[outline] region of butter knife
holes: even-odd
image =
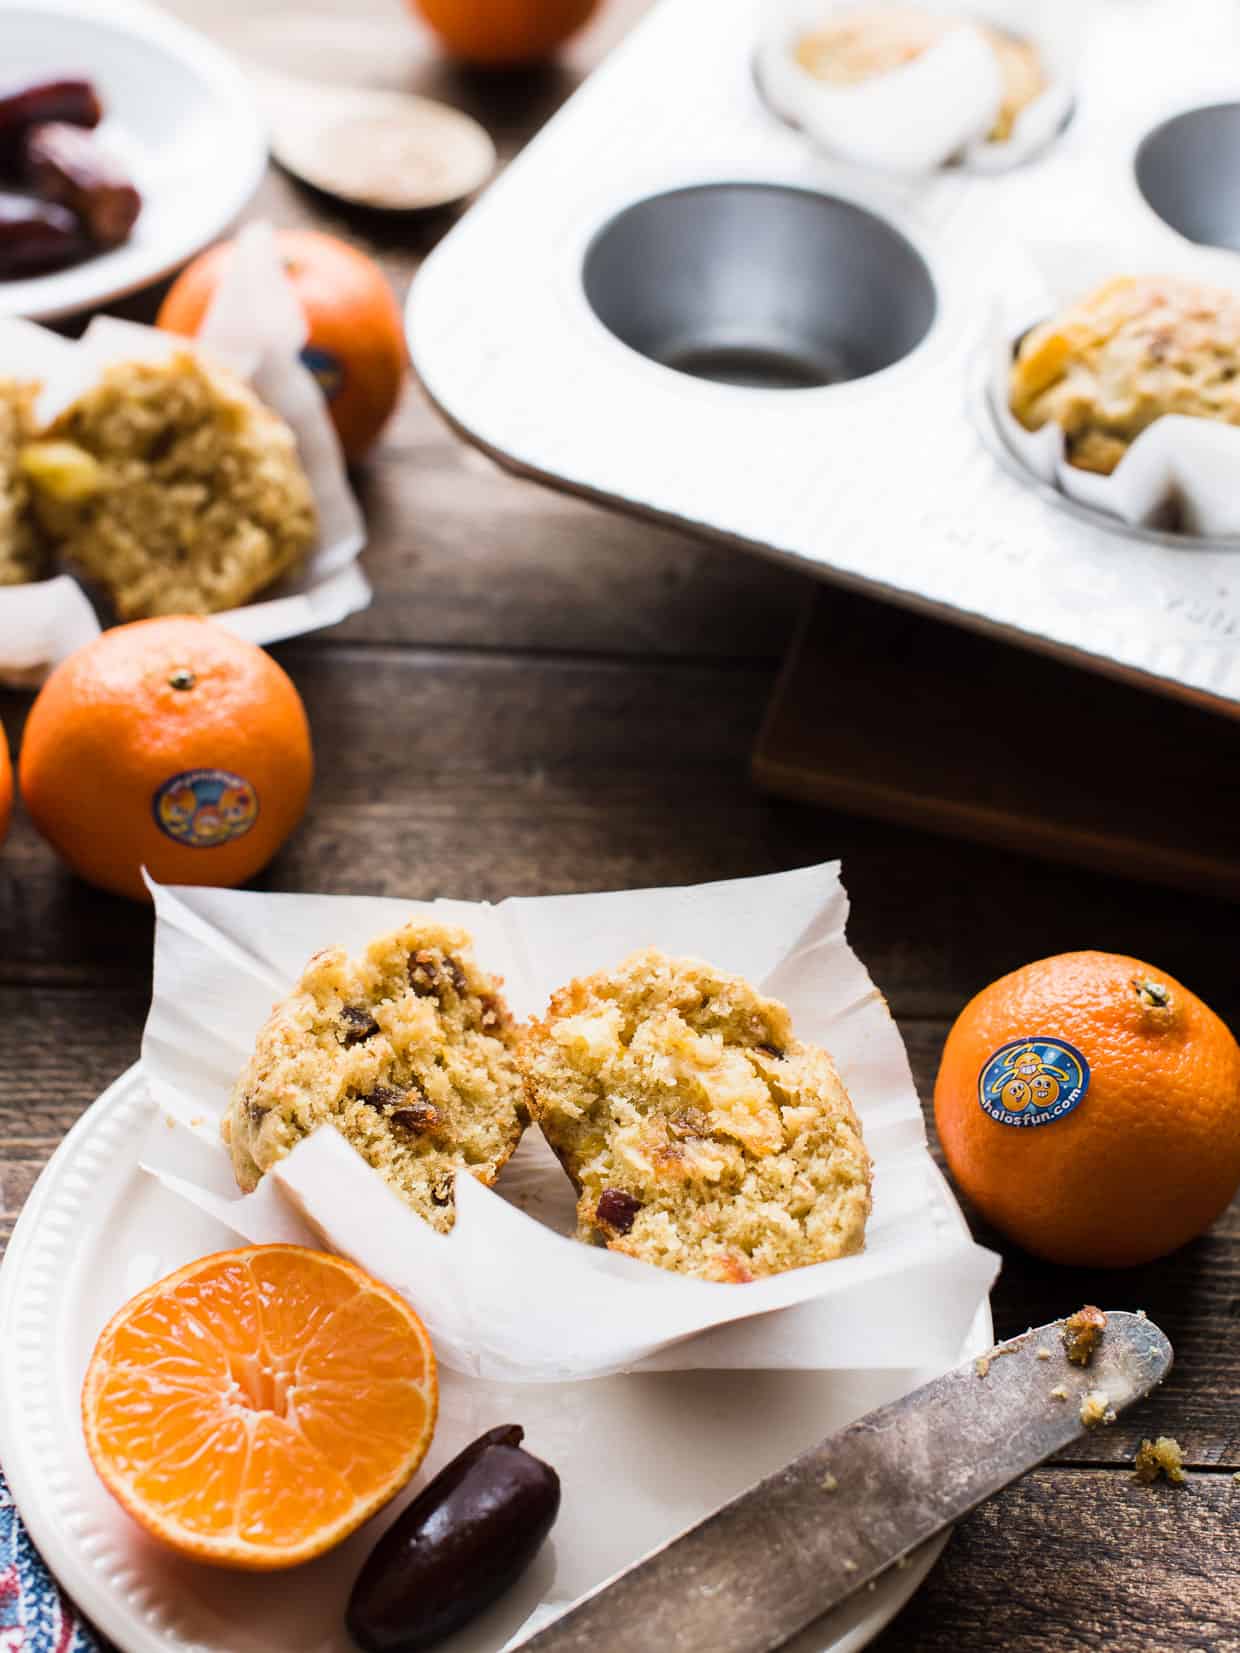
[[[1085,1432],[1107,1422],[1166,1378],[1174,1352],[1164,1334],[1143,1315],[1113,1311],[1087,1368],[1067,1361],[1058,1322],[1029,1331],[846,1427],[608,1582],[526,1641],[520,1653],[597,1653],[601,1647],[622,1647],[626,1653],[770,1653],[967,1512]]]

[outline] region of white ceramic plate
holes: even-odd
[[[266,139],[249,86],[240,70],[213,44],[166,15],[133,0],[0,0],[0,77],[6,84],[47,76],[83,75],[96,83],[106,109],[101,134],[124,161],[143,197],[143,211],[128,242],[65,270],[0,283],[0,313],[39,320],[57,317],[101,304],[153,282],[175,269],[225,230],[255,192],[266,166]]]
[[[283,1578],[226,1574],[178,1560],[149,1542],[103,1491],[87,1460],[79,1419],[80,1384],[95,1337],[113,1311],[132,1294],[190,1259],[236,1243],[233,1235],[140,1172],[137,1155],[154,1111],[135,1067],[103,1094],[67,1136],[27,1200],[0,1273],[0,1458],[31,1536],[72,1598],[125,1653],[354,1653],[341,1621],[348,1588],[384,1521],[382,1516],[334,1553]],[[482,1622],[447,1645],[456,1653],[493,1653],[549,1613],[543,1604],[563,1604],[854,1417],[905,1392],[930,1374],[890,1371],[834,1373],[666,1373],[557,1386],[497,1386],[442,1374],[441,1420],[422,1481],[484,1429],[507,1421],[524,1423],[530,1448],[556,1465],[564,1484],[564,1506],[553,1539],[523,1583]],[[943,1547],[940,1539],[791,1644],[794,1653],[852,1653],[869,1642],[911,1596]],[[976,1353],[992,1342],[989,1312],[983,1309],[964,1352]]]

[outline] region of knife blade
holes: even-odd
[[[1062,1321],[1032,1329],[844,1428],[608,1582],[521,1644],[521,1653],[597,1653],[601,1646],[623,1647],[626,1653],[769,1653],[987,1498],[1085,1432],[1088,1412],[1118,1413],[1161,1383],[1172,1363],[1172,1345],[1144,1315],[1115,1311],[1087,1368],[1067,1362],[1061,1337]]]

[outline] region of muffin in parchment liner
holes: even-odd
[[[31,682],[83,642],[87,597],[61,571],[98,579],[101,590],[113,586],[120,618],[175,607],[206,611],[254,643],[269,643],[339,621],[370,601],[370,589],[358,563],[366,532],[322,394],[298,356],[305,338],[305,320],[280,266],[269,226],[256,223],[238,235],[238,251],[197,341],[108,317],[96,317],[79,340],[69,341],[28,321],[0,319],[6,377],[40,386],[31,428],[22,428],[27,450],[49,434],[61,442],[67,431],[52,426],[75,405],[108,413],[109,440],[89,443],[78,470],[98,460],[106,466],[110,500],[105,533],[95,534],[86,519],[90,501],[55,497],[55,484],[77,485],[46,451],[31,471],[2,492],[23,505],[39,546],[37,566],[24,539],[24,583],[6,584],[0,607],[0,680]],[[203,580],[201,591],[154,593],[142,526],[156,510],[169,547],[208,502],[215,531],[203,563],[251,570],[243,580]],[[128,452],[129,435],[111,439],[125,420],[124,378],[134,383],[132,427],[157,421],[159,394],[144,395],[143,385],[169,374],[186,354],[201,354],[205,373],[184,375],[184,389],[203,388],[196,407],[187,393],[181,427],[170,417],[167,437],[150,464]],[[203,412],[209,410],[219,429],[206,441]],[[299,515],[318,532],[285,529]],[[248,594],[241,606],[229,607],[229,589]],[[115,407],[102,408],[105,380]],[[206,394],[207,382],[236,385]],[[298,500],[308,480],[312,501]],[[56,558],[59,532],[66,561]],[[92,553],[72,561],[76,548]]]
[[[1058,13],[1048,18],[1039,7],[1016,0],[966,0],[961,4],[908,4],[901,0],[779,0],[766,20],[758,46],[757,73],[763,92],[775,109],[828,150],[860,163],[895,172],[926,172],[958,160],[976,171],[1003,171],[1036,155],[1062,129],[1072,109],[1078,21]]]
[[[1240,497],[1234,483],[1240,461],[1240,271],[1227,255],[1161,243],[1129,248],[1049,244],[1033,249],[1042,292],[1000,312],[991,342],[987,396],[992,416],[1005,445],[1030,475],[1072,499],[1133,527],[1154,528],[1186,536],[1225,537],[1240,534]]]
[[[404,900],[157,889],[154,994],[143,1047],[143,1073],[157,1108],[142,1162],[175,1193],[255,1241],[301,1237],[348,1255],[410,1297],[447,1367],[504,1381],[560,1381],[645,1366],[791,1369],[952,1364],[994,1274],[995,1258],[973,1244],[926,1147],[924,1125],[900,1036],[881,997],[844,938],[847,901],[835,865],[716,886],[414,907]],[[668,990],[692,1019],[724,1017],[732,1041],[666,1016],[647,1034],[684,1042],[685,1086],[707,1085],[714,1116],[675,1141],[703,1172],[702,1189],[738,1201],[727,1247],[750,1245],[745,1223],[758,1224],[777,1272],[747,1280],[739,1269],[696,1278],[573,1237],[575,1197],[568,1175],[536,1128],[499,1170],[524,1118],[513,1095],[498,988],[518,1022],[544,1014],[556,990],[596,969],[610,973],[655,936],[675,958],[708,957],[711,967],[682,970]],[[727,1159],[737,1130],[750,1139],[761,1189],[706,1162]],[[480,1131],[489,1090],[499,1136]],[[231,1146],[220,1135],[231,1101],[233,1128]]]

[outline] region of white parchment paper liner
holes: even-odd
[[[239,233],[236,252],[196,340],[189,341],[160,330],[106,317],[96,318],[76,343],[27,321],[0,319],[0,370],[7,376],[43,380],[39,414],[48,420],[91,383],[105,366],[120,360],[160,360],[187,348],[197,348],[250,381],[259,396],[288,422],[296,434],[300,456],[313,488],[320,519],[319,540],[301,573],[277,585],[270,596],[213,617],[256,644],[269,643],[337,622],[370,603],[370,587],[356,560],[365,543],[364,521],[349,484],[341,451],[320,389],[298,356],[307,336],[303,313],[281,267],[273,233],[267,224],[252,224]],[[99,632],[93,610],[71,580],[64,578],[28,586],[0,587],[0,679],[28,682]],[[31,658],[37,643],[42,658]]]
[[[141,1055],[147,1082],[161,1112],[144,1151],[143,1164],[168,1185],[254,1242],[311,1233],[404,1291],[424,1317],[444,1365],[474,1376],[516,1382],[592,1377],[639,1367],[900,1368],[952,1363],[997,1270],[997,1258],[973,1244],[926,1147],[922,1117],[899,1034],[880,995],[844,938],[848,903],[835,864],[764,878],[682,889],[512,900],[497,905],[433,902],[435,917],[470,929],[480,962],[503,977],[516,1016],[542,1011],[552,989],[650,943],[742,972],[789,1004],[800,1036],[829,1047],[858,1107],[875,1168],[875,1202],[864,1254],[741,1286],[696,1282],[573,1240],[571,1185],[534,1129],[492,1192],[466,1175],[458,1176],[456,1227],[444,1237],[416,1217],[334,1130],[323,1130],[298,1147],[251,1196],[239,1197],[218,1128],[232,1085],[267,1014],[317,948],[338,942],[355,951],[426,904],[379,898],[269,895],[154,887],[157,916],[153,999]]]
[[[1000,172],[1024,162],[1055,137],[1071,110],[1080,21],[1071,7],[1041,8],[1023,0],[975,0],[957,5],[930,0],[924,9],[988,23],[1038,45],[1048,82],[1042,94],[1019,114],[1008,140],[993,143],[987,138],[1001,107],[1002,85],[998,62],[982,34],[966,22],[911,64],[850,87],[825,85],[795,62],[795,46],[802,36],[835,14],[855,8],[826,0],[778,0],[763,30],[758,49],[758,77],[773,106],[826,149],[869,166],[900,173],[926,173],[959,158],[974,170]]]
[[[1157,420],[1135,439],[1112,474],[1100,475],[1069,464],[1062,428],[1053,422],[1031,433],[1012,415],[1009,404],[1009,376],[1014,353],[1025,332],[1105,281],[1120,274],[1182,275],[1240,292],[1240,266],[1235,256],[1161,238],[1122,247],[1047,242],[1029,248],[1032,286],[1000,308],[991,339],[988,393],[992,414],[1007,447],[1035,477],[1058,488],[1066,496],[1134,526],[1157,525],[1174,503],[1184,535],[1217,536],[1240,535],[1240,428],[1209,419],[1168,414]]]

